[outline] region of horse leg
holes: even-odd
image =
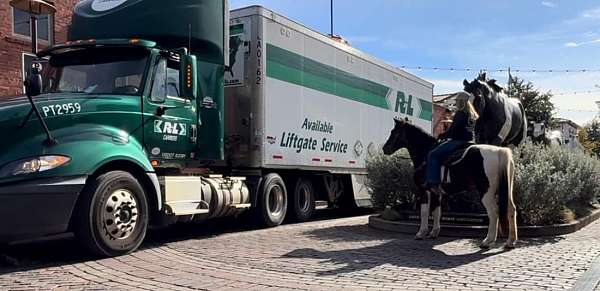
[[[428,236],[430,238],[434,239],[438,237],[441,229],[440,223],[441,215],[441,207],[439,206],[435,208],[435,210],[433,212],[433,227],[431,231]]]
[[[483,248],[488,248],[495,242],[497,238],[498,228],[498,219],[499,221],[498,212],[498,207],[495,196],[495,191],[496,187],[491,187],[491,184],[490,187],[482,199],[482,202],[486,210],[488,217],[489,221],[488,232],[486,237],[483,241],[480,246]]]
[[[507,178],[508,186],[508,215],[509,233],[507,241],[504,247],[509,249],[514,248],[518,239],[517,231],[516,212],[516,207],[514,203],[513,192],[513,185],[514,163],[510,161]]]
[[[430,205],[430,195],[429,191],[424,191],[427,193],[423,193],[422,192],[421,197],[427,199],[426,201],[421,201],[421,210],[420,214],[421,220],[420,228],[415,237],[416,240],[421,240],[426,237],[428,230],[428,221]]]
[[[508,209],[508,213],[509,233],[508,238],[505,244],[505,248],[511,249],[514,248],[518,239],[517,231],[516,214],[516,208],[511,198],[511,201],[509,201]]]
[[[431,198],[436,200],[433,203],[435,207],[433,213],[433,226],[432,230],[429,234],[428,237],[434,239],[438,237],[441,229],[440,223],[441,217],[441,205],[442,195],[440,194],[436,194],[435,196]]]

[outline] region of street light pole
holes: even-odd
[[[34,55],[37,54],[38,49],[37,32],[37,26],[38,22],[37,15],[30,13],[31,35],[32,43],[32,52]]]
[[[333,16],[334,18],[333,9],[333,4],[334,0],[330,0],[330,27],[331,31],[330,34],[332,38],[334,35],[334,23]]]

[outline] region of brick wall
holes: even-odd
[[[31,52],[31,40],[26,37],[13,35],[13,12],[9,4],[10,0],[2,0],[0,3],[0,99],[7,96],[11,96],[23,94],[22,75],[22,52]],[[74,6],[80,0],[54,0],[53,3],[57,10],[54,19],[54,28],[53,33],[55,43],[61,43],[66,41],[67,31],[71,21],[72,10]],[[38,40],[38,50],[43,48],[48,44]]]
[[[450,126],[452,117],[452,113],[443,106],[434,103],[434,109],[432,121],[433,129],[433,134],[436,138],[442,133]]]

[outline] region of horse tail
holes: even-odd
[[[525,141],[527,137],[528,121],[527,122],[526,112],[522,103],[523,102],[519,102],[519,105],[522,115],[523,122],[522,127],[522,133],[521,139],[516,142],[516,146],[517,146]]]
[[[513,186],[514,164],[512,157],[512,151],[508,148],[501,148],[499,151],[499,165],[498,163],[499,173],[498,195],[499,219],[500,229],[503,234],[508,235],[509,233],[509,216],[508,206],[512,199]]]

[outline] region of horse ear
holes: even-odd
[[[469,84],[470,84],[467,79],[464,79],[463,84],[466,88]]]

